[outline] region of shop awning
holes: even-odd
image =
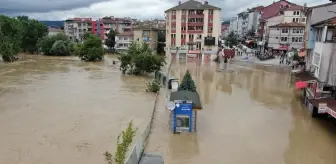
[[[299,89],[306,88],[308,84],[306,82],[302,81],[298,81],[297,83],[296,81],[296,89]]]
[[[246,43],[248,44],[254,41],[255,40],[247,40]]]
[[[304,52],[299,52],[298,56],[303,57],[306,55],[306,51],[302,51]]]

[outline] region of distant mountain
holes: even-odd
[[[56,28],[60,28],[64,26],[64,21],[39,21],[49,27]]]

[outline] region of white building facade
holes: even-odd
[[[235,32],[233,33],[238,34],[238,17],[232,17],[230,20],[229,33],[231,32]]]
[[[168,54],[170,57],[183,58],[189,57],[192,58],[198,58],[204,60],[210,60],[217,56],[219,38],[221,34],[221,28],[220,13],[221,9],[217,7],[209,5],[207,1],[203,3],[193,0],[189,0],[189,1],[182,3],[181,2],[176,6],[165,11],[166,15],[166,50],[168,50]]]

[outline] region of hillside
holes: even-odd
[[[39,21],[49,27],[56,28],[60,28],[64,26],[64,21]]]

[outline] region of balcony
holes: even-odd
[[[203,30],[188,30],[188,33],[193,34],[202,34],[203,32]]]
[[[172,15],[172,19],[176,19],[176,15]]]
[[[176,33],[176,29],[171,29],[171,33]]]
[[[188,18],[204,18],[204,14],[188,14]]]
[[[203,26],[204,24],[204,22],[188,22],[188,25],[191,26]]]

